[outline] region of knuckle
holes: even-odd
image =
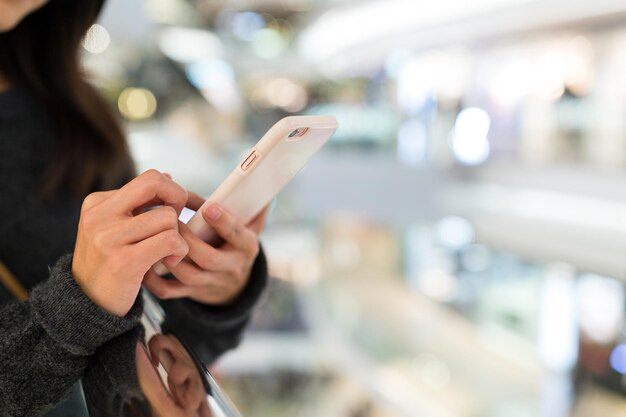
[[[97,223],[98,222],[98,218],[96,214],[94,212],[93,208],[89,208],[84,211],[83,212],[81,216],[81,222],[83,227],[89,230],[93,228]]]
[[[147,180],[157,181],[161,179],[163,175],[157,170],[155,169],[149,169],[142,173],[140,177],[141,177]]]
[[[176,232],[172,230],[168,230],[165,234],[164,239],[166,245],[170,248],[177,248],[180,244],[180,236]]]
[[[167,206],[167,212],[170,220],[175,228],[178,229],[178,214],[175,208],[170,206]]]
[[[233,262],[228,266],[227,271],[228,273],[236,277],[239,277],[243,276],[243,272],[246,268],[244,266],[245,262]]]
[[[202,281],[202,275],[201,271],[195,270],[191,270],[186,274],[178,276],[177,277],[183,284],[190,285],[194,285]]]
[[[260,247],[258,242],[256,239],[252,239],[246,246],[245,251],[247,256],[253,259],[256,258],[260,251]]]
[[[250,271],[253,264],[252,260],[244,260],[244,261],[238,264],[238,271],[237,275],[241,280],[245,279],[249,275],[249,271]]]
[[[108,240],[108,234],[107,232],[103,230],[99,230],[94,233],[92,238],[92,242],[94,246],[100,249],[101,249],[107,246]]]
[[[236,275],[236,271],[238,270],[239,266],[239,261],[232,261],[234,262],[229,262],[227,263],[221,268],[222,272],[228,275]]]
[[[188,250],[188,246],[186,242],[182,237],[176,230],[171,229],[165,232],[164,239],[164,244],[169,250],[174,251],[184,251]]]
[[[161,184],[161,180],[158,178],[150,178],[146,180],[146,186],[142,189],[143,193],[147,196],[153,196],[153,195],[158,188],[159,188]]]
[[[147,194],[152,194],[153,190],[161,185],[165,178],[158,170],[151,169],[140,175],[141,181],[145,183],[145,188],[144,186],[143,191]]]
[[[92,194],[87,195],[83,201],[81,208],[81,211],[85,211],[87,210],[94,205],[97,199],[96,193],[92,193]]]
[[[212,251],[201,258],[201,267],[206,270],[215,270],[220,265],[222,256],[218,251]]]
[[[173,207],[167,206],[158,209],[158,219],[159,223],[168,228],[173,228],[177,229],[177,224],[178,220],[176,211]]]
[[[178,272],[174,274],[175,278],[180,282],[186,285],[190,285],[191,278],[191,274],[190,272],[182,273]]]
[[[236,237],[240,234],[241,230],[239,229],[241,229],[239,225],[235,223],[230,223],[226,228],[224,237],[228,239],[232,239]]]

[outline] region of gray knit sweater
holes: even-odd
[[[78,287],[71,274],[71,255],[74,245],[81,201],[62,192],[49,201],[42,201],[35,192],[40,176],[54,154],[54,138],[46,112],[26,91],[19,88],[0,94],[0,258],[31,292],[29,300],[21,303],[14,301],[0,284],[0,416],[33,416],[40,415],[63,398],[75,382],[85,375],[102,374],[101,380],[109,383],[112,389],[117,389],[116,373],[134,369],[132,352],[112,358],[107,352],[117,352],[121,349],[134,349],[134,344],[123,335],[135,333],[142,310],[140,297],[126,317],[120,318],[111,315],[96,306]],[[238,299],[228,307],[214,307],[199,304],[189,300],[169,300],[162,303],[166,313],[165,329],[175,329],[178,336],[197,350],[203,361],[209,362],[222,352],[236,345],[253,307],[268,280],[263,253],[256,260],[248,285]]]

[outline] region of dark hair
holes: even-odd
[[[80,47],[82,38],[95,21],[105,0],[51,0],[45,6],[29,15],[13,30],[0,34],[0,73],[11,84],[26,88],[46,107],[55,129],[56,137],[56,156],[41,178],[40,190],[43,196],[49,196],[61,189],[76,195],[83,196],[94,190],[111,188],[134,170],[122,128],[108,105],[85,79],[80,66]]]

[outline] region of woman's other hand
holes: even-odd
[[[122,317],[126,315],[136,300],[144,275],[156,263],[163,259],[166,266],[173,268],[187,255],[189,248],[178,229],[178,217],[187,200],[187,191],[157,170],[148,170],[118,190],[90,194],[83,202],[72,266],[72,273],[79,286],[93,302],[109,313]],[[164,206],[144,213],[142,209],[157,205]]]
[[[186,258],[176,266],[168,269],[178,279],[174,280],[163,279],[152,270],[148,272],[144,281],[144,286],[161,299],[188,297],[203,304],[226,305],[234,301],[247,284],[254,261],[259,251],[258,235],[263,230],[268,211],[268,206],[247,225],[242,223],[228,211],[216,205],[212,205],[202,212],[203,218],[217,233],[225,241],[220,247],[215,247],[201,240],[184,223],[179,223],[180,233],[189,245],[189,252]],[[197,211],[204,202],[204,199],[190,192],[187,206]]]

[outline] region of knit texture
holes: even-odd
[[[92,302],[77,286],[70,272],[71,256],[64,256],[51,270],[49,279],[35,288],[29,300],[22,303],[13,301],[3,304],[0,310],[0,390],[0,407],[2,416],[16,416],[37,415],[59,402],[67,393],[70,388],[80,377],[96,349],[104,343],[137,326],[142,312],[142,303],[139,297],[127,316],[120,318],[107,313]]]
[[[25,90],[17,88],[0,94],[0,258],[31,293],[29,300],[20,303],[13,300],[4,287],[0,284],[0,416],[38,416],[63,399],[78,380],[86,376],[82,382],[96,381],[91,392],[109,393],[110,397],[96,398],[92,403],[103,408],[97,415],[116,415],[119,405],[136,394],[135,356],[134,352],[142,306],[141,301],[137,301],[127,316],[122,318],[111,315],[94,304],[82,291],[71,275],[71,262],[80,212],[81,200],[62,192],[44,201],[37,194],[40,177],[54,156],[55,139],[48,116],[40,104]],[[172,300],[162,303],[166,314],[166,325],[188,344],[198,349],[206,362],[210,362],[227,349],[236,346],[250,317],[252,307],[260,296],[267,280],[265,259],[261,251],[247,285],[237,300],[227,307],[205,306],[189,300]]]
[[[92,355],[96,349],[107,341],[131,329],[137,325],[142,313],[142,298],[138,297],[130,312],[124,317],[115,316],[103,310],[91,301],[78,286],[71,273],[71,255],[63,256],[51,271],[49,279],[34,289],[30,297],[33,313],[33,321],[39,324],[51,338],[71,354],[85,356]]]

